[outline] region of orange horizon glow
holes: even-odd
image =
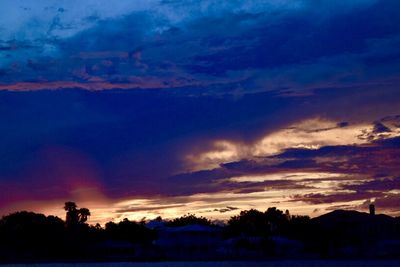
[[[40,200],[29,199],[29,193],[26,201],[16,201],[0,209],[0,213],[4,215],[11,212],[23,210],[30,210],[64,218],[63,202],[74,201],[80,207],[89,208],[92,214],[88,223],[94,224],[99,223],[103,225],[109,221],[117,222],[125,218],[133,220],[153,219],[159,216],[165,219],[170,219],[190,213],[216,220],[226,220],[244,210],[252,209],[265,210],[270,207],[276,207],[282,210],[288,209],[292,214],[307,215],[315,217],[336,208],[355,209],[366,211],[364,204],[369,198],[347,201],[334,201],[330,203],[313,203],[297,200],[293,196],[300,194],[322,194],[327,196],[337,194],[347,195],[353,191],[340,189],[341,184],[349,185],[372,181],[372,178],[361,174],[347,173],[339,170],[325,171],[310,169],[278,169],[271,172],[232,175],[212,182],[216,185],[223,183],[241,184],[252,183],[257,187],[246,193],[246,189],[242,192],[240,188],[227,190],[221,189],[217,192],[205,193],[198,192],[187,196],[169,196],[158,195],[151,197],[147,196],[118,199],[107,196],[102,180],[102,176],[93,160],[78,150],[59,146],[49,146],[38,153],[39,157],[47,159],[46,166],[34,166],[26,171],[32,177],[42,177],[44,167],[47,173],[50,169],[49,178],[57,176],[57,187],[63,187],[65,193],[63,197]],[[356,139],[361,135],[367,136],[373,129],[372,125],[362,124],[341,128],[335,122],[316,118],[305,120],[269,134],[253,144],[236,143],[229,141],[216,141],[210,150],[184,156],[185,160],[193,167],[192,171],[214,168],[221,164],[253,157],[276,155],[288,148],[296,147],[313,149],[328,145],[370,145],[370,139]],[[260,187],[261,183],[270,181],[296,181],[302,188],[267,185]],[[400,136],[400,130],[396,128],[385,138]],[[382,208],[381,212],[396,215],[400,212]],[[400,194],[392,190],[391,194]],[[325,159],[317,159],[324,163]]]
[[[208,218],[212,220],[226,221],[231,217],[237,215],[243,210],[256,209],[261,211],[265,211],[270,207],[275,207],[281,210],[289,210],[292,215],[307,215],[311,217],[316,217],[329,212],[336,208],[352,209],[367,212],[367,208],[361,205],[367,200],[341,201],[330,203],[312,204],[301,201],[293,201],[290,197],[298,192],[297,190],[280,190],[266,189],[266,191],[250,193],[238,193],[226,192],[202,194],[195,194],[190,196],[141,198],[125,199],[106,199],[100,200],[95,197],[91,199],[88,198],[79,200],[75,199],[56,199],[48,201],[27,201],[16,203],[6,208],[0,209],[0,212],[3,216],[16,211],[26,210],[41,213],[48,215],[54,215],[64,219],[66,214],[63,208],[64,202],[69,201],[76,201],[78,207],[90,208],[91,214],[88,223],[93,225],[97,223],[103,225],[109,221],[118,222],[125,218],[136,221],[144,220],[148,221],[154,219],[159,216],[167,220],[182,216],[189,213]],[[305,190],[301,193],[331,192],[323,186],[316,189]],[[377,207],[378,212],[398,216],[400,212],[382,209]],[[221,213],[220,211],[228,208],[229,209]]]

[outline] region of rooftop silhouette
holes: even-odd
[[[160,217],[153,220],[136,222],[125,219],[117,223],[109,221],[103,228],[99,224],[89,225],[86,221],[91,212],[86,208],[80,208],[73,202],[66,202],[64,208],[66,212],[65,221],[57,217],[23,211],[10,214],[0,219],[0,256],[1,262],[101,261],[174,260],[208,260],[325,259],[349,258],[356,259],[384,259],[400,258],[400,219],[382,214],[376,214],[372,205],[370,214],[351,210],[336,210],[315,218],[305,216],[291,215],[289,211],[284,212],[274,207],[270,207],[265,212],[253,209],[242,211],[224,224],[216,224],[206,218],[190,214],[171,220],[164,220]]]

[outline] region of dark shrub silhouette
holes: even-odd
[[[263,236],[265,237],[270,235],[271,231],[270,223],[266,219],[266,217],[264,213],[254,209],[250,210],[242,211],[241,210],[240,215],[231,217],[231,218],[228,222],[227,231],[229,236],[237,236],[242,234],[246,234],[252,236]]]
[[[288,227],[288,223],[290,219],[290,215],[288,210],[285,214],[284,212],[280,210],[275,207],[272,207],[267,209],[264,214],[266,220],[270,226],[270,230],[271,234],[284,234]]]
[[[306,241],[309,237],[311,230],[310,224],[310,220],[311,220],[309,216],[305,216],[293,215],[295,216],[290,216],[288,224],[283,234],[289,238],[299,240]]]
[[[174,227],[184,226],[188,225],[197,224],[201,225],[210,226],[212,225],[211,221],[204,217],[197,217],[196,215],[192,214],[188,214],[181,217],[173,219],[172,221],[167,222],[167,226]]]
[[[65,235],[64,234],[64,221],[57,217],[51,216],[46,216],[42,214],[38,214],[31,212],[23,211],[4,216],[0,221],[0,253],[4,253],[6,255],[1,255],[4,260],[11,259],[16,256],[21,260],[30,259],[32,254],[33,256],[43,258],[50,258],[61,255],[64,248]]]
[[[266,209],[268,211],[262,212],[254,209],[243,211],[238,216],[234,216],[228,221],[227,232],[229,236],[236,236],[242,234],[253,236],[267,237],[273,235],[280,235],[285,234],[290,230],[288,230],[290,218],[288,211],[286,213],[274,207]]]
[[[123,240],[128,241],[132,243],[136,243],[149,244],[156,238],[156,232],[145,227],[144,223],[139,223],[129,220],[125,218],[124,220],[118,223],[110,222],[106,223],[105,228],[105,238],[113,240]]]

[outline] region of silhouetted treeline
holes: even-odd
[[[193,214],[188,214],[186,215],[181,216],[183,217],[176,218],[170,221],[166,222],[166,226],[175,227],[183,226],[188,225],[194,224],[210,226],[213,223],[208,219],[204,217],[198,217]]]
[[[4,216],[0,221],[0,262],[43,262],[66,261],[127,261],[150,260],[218,260],[297,259],[346,258],[362,259],[367,258],[400,258],[400,218],[395,218],[385,215],[377,215],[351,211],[338,210],[312,219],[307,216],[294,216],[275,208],[269,208],[264,212],[252,209],[240,212],[240,214],[232,217],[224,224],[215,224],[206,218],[190,214],[167,221],[159,217],[153,220],[136,222],[125,219],[118,223],[109,222],[104,226],[86,224],[91,212],[85,208],[78,208],[74,202],[66,202],[64,208],[66,212],[65,221],[57,217],[23,211]]]

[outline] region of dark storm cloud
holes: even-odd
[[[271,189],[277,190],[294,189],[308,189],[312,187],[301,184],[302,181],[276,180],[268,180],[257,182],[238,182],[228,181],[227,179],[232,177],[244,175],[252,175],[261,174],[247,170],[243,170],[240,172],[232,172],[221,168],[223,169],[215,169],[207,171],[200,171],[198,172],[181,174],[177,176],[170,177],[163,181],[163,187],[160,193],[172,196],[189,196],[198,193],[210,193],[223,192],[240,194],[249,193],[262,192]],[[264,174],[269,172],[266,168]],[[286,169],[279,169],[283,172]],[[270,168],[271,171],[274,168]]]
[[[396,190],[400,189],[400,178],[396,177],[397,178],[391,178],[377,179],[372,181],[368,181],[360,184],[356,184],[346,185],[342,187],[345,189],[360,191],[385,191]]]
[[[20,200],[53,198],[59,195],[67,196],[75,184],[99,187],[111,198],[160,195],[187,196],[198,193],[227,192],[239,193],[260,192],[270,189],[313,189],[309,180],[272,180],[257,182],[232,182],[228,178],[242,175],[275,174],[300,171],[349,174],[357,183],[339,185],[339,190],[353,190],[352,194],[312,194],[295,196],[297,200],[320,203],[369,198],[373,196],[387,198],[381,193],[398,188],[400,138],[387,138],[400,123],[397,116],[400,106],[398,71],[400,67],[400,2],[394,0],[335,3],[328,1],[298,1],[298,6],[294,3],[245,3],[240,1],[225,3],[167,1],[142,3],[152,7],[118,10],[123,1],[89,12],[83,11],[85,17],[74,20],[73,6],[51,6],[40,9],[48,20],[34,17],[19,24],[12,20],[6,29],[0,28],[0,89],[17,90],[32,90],[32,92],[0,92],[0,186],[5,193],[0,196],[2,205]],[[185,157],[189,152],[201,153],[210,150],[217,139],[251,146],[267,135],[283,129],[310,134],[322,134],[375,121],[374,129],[360,134],[359,138],[370,145],[323,146],[318,149],[290,148],[272,157],[254,158],[246,155],[234,162],[223,162],[220,167],[211,170],[189,171]],[[334,126],[309,129],[290,127],[295,123],[316,117],[332,121]],[[111,91],[91,92],[76,89],[102,90],[107,88]],[[34,6],[22,12],[36,12]],[[153,90],[115,90],[145,88]]]
[[[124,83],[132,83],[132,88],[141,87],[148,88],[152,79],[154,87],[207,86],[223,81],[237,83],[231,87],[242,91],[279,89],[283,83],[296,91],[306,85],[320,86],[320,82],[339,85],[381,79],[397,73],[398,65],[400,23],[398,13],[399,1],[382,1],[368,1],[351,4],[333,5],[325,1],[319,4],[300,0],[298,9],[290,4],[274,7],[274,3],[249,4],[250,8],[235,9],[234,3],[231,8],[216,4],[206,11],[198,12],[196,8],[201,3],[189,2],[187,7],[178,2],[164,3],[159,4],[167,10],[192,10],[193,16],[173,20],[168,17],[174,12],[169,11],[156,15],[148,9],[136,10],[120,16],[99,18],[88,27],[80,31],[78,25],[71,26],[58,12],[59,8],[54,8],[54,16],[47,28],[48,34],[32,40],[13,40],[15,48],[31,50],[22,54],[9,54],[12,58],[3,68],[17,63],[22,66],[18,72],[12,70],[3,82],[9,84],[25,81],[76,81],[84,83],[102,82],[114,84],[117,89]],[[63,32],[68,31],[68,27],[72,27],[76,33],[67,37],[54,36],[56,31]],[[136,81],[138,76],[147,77],[148,83]],[[28,60],[33,63],[23,67]],[[3,39],[3,43],[13,41]],[[156,8],[157,4],[148,4]],[[238,1],[237,6],[244,6]],[[97,85],[101,89],[101,83]]]
[[[280,109],[287,114],[286,108],[300,99],[289,99],[268,93],[250,95],[237,99],[233,97],[189,96],[182,96],[154,90],[148,91],[127,91],[89,92],[81,90],[60,90],[55,91],[21,92],[0,92],[1,113],[0,138],[1,145],[0,178],[4,184],[15,183],[15,188],[20,184],[30,184],[28,192],[40,191],[44,184],[49,183],[55,186],[54,192],[66,192],[61,184],[57,190],[57,183],[63,175],[62,169],[51,167],[55,160],[63,161],[72,172],[75,164],[74,157],[63,158],[63,154],[48,153],[48,149],[72,150],[76,154],[90,159],[97,167],[99,182],[104,184],[111,195],[116,196],[135,194],[149,194],[160,191],[165,186],[160,183],[160,179],[180,171],[184,168],[183,156],[192,148],[195,141],[226,137],[237,139],[252,140],[261,121],[267,122],[271,109],[275,112]],[[267,107],[259,107],[260,103],[266,103]]]
[[[379,196],[391,190],[399,189],[399,178],[378,178],[385,172],[385,176],[394,177],[400,174],[400,155],[398,150],[380,145],[366,147],[349,145],[345,146],[325,147],[316,150],[304,149],[297,149],[295,154],[293,149],[273,157],[284,158],[282,163],[270,164],[267,157],[265,160],[250,161],[246,160],[223,164],[220,168],[175,176],[166,181],[165,184],[171,183],[170,191],[180,194],[189,194],[209,192],[216,192],[225,190],[238,193],[263,191],[267,188],[280,189],[300,189],[313,188],[309,185],[304,185],[304,182],[311,182],[313,179],[285,180],[269,180],[258,182],[218,182],[227,178],[241,176],[280,173],[284,176],[285,172],[307,171],[312,172],[339,173],[337,178],[322,178],[317,181],[342,181],[341,185],[333,190],[350,190],[355,193],[339,193],[327,195],[323,194],[294,195],[294,199],[314,203],[326,203],[364,199],[368,197]],[[339,177],[344,174],[357,175],[352,177]],[[400,140],[400,138],[393,138],[392,142]],[[314,158],[319,160],[309,160]]]
[[[225,180],[233,176],[304,171],[313,171],[364,175],[369,177],[377,174],[400,175],[398,150],[399,142],[398,138],[373,141],[371,146],[326,146],[316,150],[300,149],[289,149],[279,155],[269,158],[255,160],[250,158],[242,161],[223,164],[220,168],[191,173],[182,173],[186,169],[184,158],[185,154],[194,149],[199,153],[207,150],[209,141],[222,139],[247,143],[251,143],[268,134],[296,122],[323,112],[334,120],[366,121],[371,114],[351,112],[374,107],[373,121],[382,114],[390,114],[398,104],[396,91],[377,92],[365,87],[364,90],[354,90],[350,96],[348,91],[329,92],[325,90],[317,91],[312,95],[291,97],[276,92],[249,94],[238,97],[229,94],[212,96],[190,92],[153,90],[89,92],[82,90],[67,90],[24,92],[1,92],[1,149],[0,177],[4,193],[1,202],[5,205],[12,202],[29,199],[49,199],[62,196],[68,197],[75,183],[82,179],[89,186],[99,186],[111,198],[164,195],[175,196],[188,196],[198,193],[224,192],[241,193],[262,192],[268,189],[311,189],[311,184],[304,185],[304,181],[291,181],[281,180],[238,183]],[[382,119],[385,125],[396,125],[396,115]],[[343,99],[353,99],[357,106],[343,108]],[[71,150],[68,154],[48,151],[52,147]],[[76,158],[84,159],[78,169]],[[348,117],[349,112],[356,117]],[[279,161],[271,164],[271,159]]]
[[[59,90],[54,91],[20,92],[1,92],[1,147],[0,178],[6,185],[12,180],[15,188],[22,184],[30,184],[29,193],[37,192],[40,198],[46,197],[41,191],[45,183],[54,187],[53,195],[62,192],[67,193],[69,189],[57,184],[62,177],[64,168],[74,170],[76,156],[69,156],[64,159],[63,154],[47,151],[52,148],[63,150],[68,147],[68,155],[76,155],[89,160],[88,166],[81,165],[82,175],[96,168],[96,178],[110,196],[150,195],[155,194],[188,195],[200,192],[217,192],[223,190],[234,192],[253,192],[262,191],[266,188],[305,188],[304,185],[287,181],[269,181],[254,183],[215,183],[221,180],[238,175],[272,173],[301,170],[315,170],[350,173],[378,172],[394,172],[399,165],[395,164],[397,150],[391,149],[397,143],[395,139],[377,141],[376,147],[340,146],[322,148],[318,150],[290,149],[275,157],[281,161],[271,165],[268,158],[255,161],[251,159],[223,164],[221,168],[188,174],[172,175],[185,169],[184,155],[199,143],[207,144],[208,140],[226,139],[249,143],[291,123],[313,115],[315,108],[313,99],[324,99],[319,95],[289,98],[275,93],[264,93],[250,94],[237,98],[233,96],[193,96],[156,90],[92,92],[81,90]],[[352,157],[347,163],[335,162],[336,157]],[[329,159],[327,163],[316,163],[316,157]],[[52,168],[52,164],[59,165],[59,161],[70,167]],[[197,149],[199,153],[209,148],[205,145]],[[328,98],[331,103],[336,99],[329,94]],[[389,159],[381,158],[386,154]]]
[[[316,150],[291,150],[283,153],[278,157],[303,158],[318,158],[322,163],[314,163],[314,170],[342,173],[349,173],[357,176],[351,183],[343,182],[335,189],[336,193],[321,193],[301,194],[292,196],[293,201],[302,201],[306,203],[316,204],[340,202],[369,199],[376,198],[380,208],[384,209],[389,207],[398,211],[399,207],[395,205],[398,195],[391,192],[400,188],[398,176],[400,173],[399,162],[400,164],[400,152],[394,147],[385,145],[385,143],[396,144],[399,142],[400,138],[394,138],[376,142],[374,146],[347,146],[327,147]],[[339,161],[335,162],[339,157]]]
[[[289,166],[291,161],[297,161],[300,159],[308,159],[309,165],[305,165],[311,168],[315,168],[321,171],[355,174],[364,174],[370,176],[374,176],[387,173],[392,176],[396,176],[400,174],[399,162],[400,158],[398,149],[394,147],[385,145],[386,142],[391,143],[398,143],[400,138],[397,137],[380,142],[376,142],[376,145],[362,146],[327,146],[316,150],[298,149],[289,149],[276,157],[284,159],[290,157]],[[311,160],[318,158],[319,163],[312,164]]]
[[[376,124],[375,122],[373,133],[381,133],[390,132],[391,130],[383,124],[381,122],[377,122]]]
[[[293,201],[300,201],[311,204],[330,204],[338,202],[348,202],[358,200],[362,200],[381,196],[384,194],[381,192],[354,192],[350,193],[344,193],[324,194],[316,193],[301,195],[293,195],[292,198]]]
[[[252,161],[246,160],[224,164],[219,168],[211,170],[184,174],[168,178],[165,182],[164,190],[173,195],[217,192],[221,191],[239,193],[261,192],[271,189],[296,189],[300,190],[313,188],[313,182],[340,182],[336,188],[330,188],[336,193],[314,193],[293,195],[292,200],[315,204],[342,202],[387,196],[391,190],[399,189],[399,180],[396,176],[400,174],[400,155],[398,149],[388,148],[380,142],[373,146],[354,145],[329,147],[323,147],[317,150],[303,149],[297,149],[295,154],[293,149],[274,157],[282,158],[283,163],[271,164],[268,158]],[[311,179],[303,178],[295,180],[268,180],[257,182],[238,182],[228,181],[226,178],[242,176],[281,174],[283,178],[286,173],[303,171],[329,173],[338,173],[338,177]],[[398,142],[399,138],[387,139],[387,143]],[[346,174],[353,176],[341,177]],[[306,158],[306,164],[302,158]],[[319,160],[309,160],[314,158]]]
[[[361,208],[368,208],[368,206],[372,203],[378,207],[385,210],[394,211],[398,211],[399,209],[400,195],[398,194],[394,194],[390,193],[383,196],[379,197],[378,197],[373,201],[369,200],[365,201],[361,206]]]

